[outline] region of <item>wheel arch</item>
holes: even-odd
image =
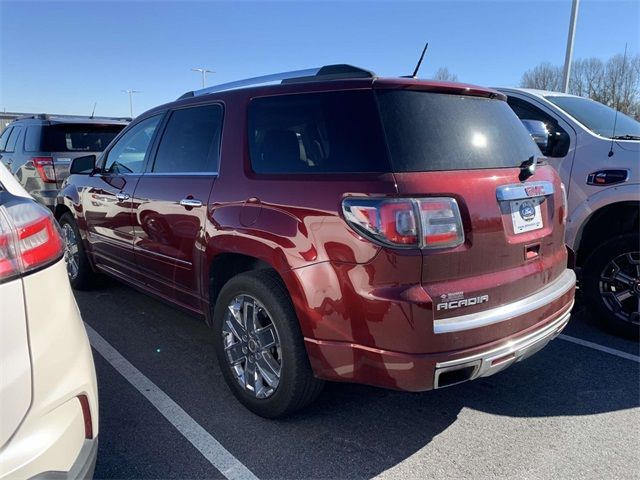
[[[623,201],[609,204],[602,207],[597,210],[590,215],[584,224],[577,239],[578,247],[576,253],[576,263],[578,267],[582,267],[589,256],[598,245],[615,235],[619,235],[627,233],[638,233],[640,226],[640,201]]]
[[[205,318],[208,324],[212,324],[213,319],[212,310],[222,289],[226,283],[234,277],[242,273],[254,271],[267,270],[273,271],[278,277],[287,290],[291,298],[291,292],[282,272],[269,261],[265,259],[248,253],[244,253],[229,251],[221,251],[214,256],[209,262],[207,271],[208,305],[205,314]]]
[[[63,204],[57,204],[55,207],[54,212],[54,216],[56,220],[60,220],[61,217],[66,213],[72,213],[70,209],[67,205]]]

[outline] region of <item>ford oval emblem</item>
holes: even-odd
[[[530,201],[523,201],[519,208],[519,214],[523,220],[528,222],[534,219],[535,215],[535,209],[533,203]]]

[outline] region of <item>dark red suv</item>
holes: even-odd
[[[87,288],[94,272],[104,272],[201,316],[214,328],[218,361],[230,388],[243,404],[261,416],[276,417],[298,409],[316,398],[324,380],[357,382],[412,391],[433,389],[492,374],[536,352],[559,333],[567,323],[574,298],[575,275],[567,267],[567,251],[563,242],[566,203],[557,173],[542,161],[538,148],[499,92],[472,86],[403,78],[383,79],[356,67],[338,65],[284,75],[275,75],[187,93],[175,102],[153,109],[134,120],[97,160],[92,156],[75,159],[55,210],[66,237],[69,275],[74,288]]]

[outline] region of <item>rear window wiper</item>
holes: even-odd
[[[521,163],[519,167],[520,169],[519,180],[522,182],[532,176],[535,172],[535,168],[537,164],[537,156],[533,155]]]
[[[624,134],[626,135],[618,135],[611,137],[612,139],[617,140],[640,140],[640,136],[636,135]]]
[[[520,181],[524,181],[535,173],[535,169],[537,165],[546,165],[546,157],[533,155],[519,165],[520,171],[519,177]]]

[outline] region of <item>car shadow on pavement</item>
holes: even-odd
[[[640,393],[638,383],[638,364],[557,340],[537,355],[495,376],[435,391],[420,393],[395,392],[354,385],[330,384],[317,402],[293,418],[279,422],[281,429],[286,431],[291,423],[304,431],[313,432],[309,437],[300,439],[290,452],[292,459],[303,453],[319,459],[306,467],[305,474],[315,478],[369,478],[393,467],[426,446],[456,421],[462,409],[470,409],[498,416],[532,418],[584,416],[633,408],[640,406]],[[292,478],[304,472],[291,471]],[[273,469],[267,476],[277,474]],[[298,442],[307,443],[303,448]],[[285,464],[278,468],[290,468]]]
[[[585,416],[634,408],[639,406],[638,363],[557,339],[534,356],[494,376],[439,390],[421,393],[398,392],[360,385],[329,383],[318,400],[296,415],[277,421],[263,419],[252,414],[237,403],[222,379],[213,350],[213,338],[210,330],[200,321],[125,287],[109,285],[97,292],[78,294],[78,300],[84,319],[260,478],[370,478],[393,467],[422,449],[456,422],[463,408],[505,417],[531,418]],[[101,425],[101,437],[110,435],[109,425]],[[101,397],[112,393],[101,387]],[[109,476],[109,470],[99,469],[102,476]],[[106,304],[110,310],[108,315],[103,312]],[[120,427],[118,435],[126,435]]]

